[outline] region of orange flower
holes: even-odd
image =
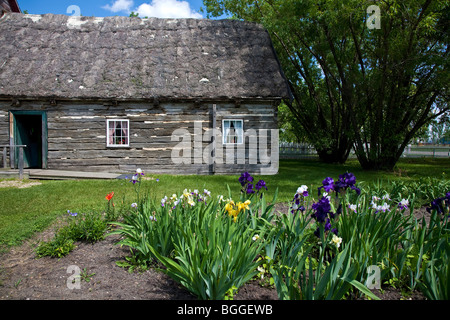
[[[105,196],[106,200],[110,201],[114,195],[114,192],[109,193],[106,197]]]

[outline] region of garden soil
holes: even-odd
[[[58,259],[48,257],[36,258],[35,249],[37,242],[50,239],[54,234],[54,226],[47,230],[34,236],[20,246],[12,248],[9,252],[0,255],[0,300],[195,300],[195,297],[165,274],[152,268],[146,271],[135,271],[130,273],[128,269],[118,266],[116,262],[123,261],[130,256],[129,248],[118,245],[119,235],[109,235],[102,241],[93,244],[77,243],[77,247],[66,256]],[[275,288],[260,285],[259,281],[253,280],[242,287],[234,297],[235,300],[278,300]],[[400,291],[392,288],[387,288],[381,291],[374,290],[375,294],[383,300],[398,300],[402,299],[423,300],[424,296],[417,291],[405,298]],[[75,274],[70,266],[76,266],[81,272],[81,279],[79,288],[68,289]],[[420,218],[426,214],[425,210],[417,210],[415,214]]]

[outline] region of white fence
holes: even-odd
[[[279,146],[279,153],[281,159],[294,159],[309,158],[313,158],[317,157],[317,153],[314,147],[310,145],[306,144],[297,143],[289,142],[281,142]]]
[[[450,158],[450,146],[422,145],[408,145],[403,152],[402,157],[409,158],[417,157],[438,158]],[[317,157],[317,153],[314,147],[308,144],[302,143],[284,142],[280,142],[279,149],[280,159],[300,159],[315,158]],[[350,153],[350,158],[355,157],[353,150]]]

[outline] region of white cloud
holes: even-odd
[[[128,13],[131,12],[131,9],[134,4],[134,1],[132,0],[114,0],[113,4],[111,5],[106,5],[101,8],[111,11],[115,13],[122,11],[124,11]]]
[[[195,18],[199,19],[204,17],[203,16],[190,8],[190,4],[186,1],[170,0],[152,0],[152,3],[144,3],[139,6],[135,11],[135,12],[139,13],[139,17],[143,18],[144,17],[173,18]]]
[[[171,18],[195,18],[199,19],[204,17],[203,16],[190,8],[189,2],[182,0],[153,0],[149,3],[143,3],[133,10],[134,2],[133,0],[114,0],[112,4],[109,4],[102,7],[104,9],[113,12],[113,13],[124,12],[128,14],[132,11],[139,13],[139,17],[143,18],[146,17]]]

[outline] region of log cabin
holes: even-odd
[[[40,15],[5,13],[0,20],[0,145],[25,145],[24,160],[26,168],[126,173],[141,167],[145,172],[183,174],[236,174],[246,171],[256,174],[276,174],[278,170],[278,139],[277,108],[282,99],[289,99],[291,95],[268,33],[260,24],[233,20],[136,18],[126,17],[84,17],[48,14]]]

